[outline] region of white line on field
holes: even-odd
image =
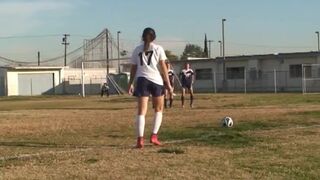
[[[42,156],[49,155],[53,155],[64,154],[80,152],[84,152],[92,150],[92,148],[88,148],[86,149],[79,149],[64,151],[52,151],[40,153],[28,154],[24,154],[13,156],[4,157],[0,157],[0,161],[5,161],[16,160],[20,160],[29,159]]]
[[[29,154],[25,154],[13,156],[4,157],[0,157],[0,161],[20,160],[30,159],[32,158],[49,155],[55,155],[73,153],[82,152],[86,152],[92,150],[94,149],[92,148],[108,148],[113,149],[121,147],[125,147],[132,148],[135,146],[130,146],[124,145],[123,146],[124,142],[119,145],[121,146],[83,146],[82,148],[78,149],[71,150],[65,151],[52,151],[40,153]],[[309,126],[300,126],[285,128],[281,128],[269,129],[265,131],[284,130],[303,129],[317,128],[320,127],[320,125],[313,125]],[[206,138],[207,138],[208,135],[193,139],[174,140],[172,141],[166,141],[165,140],[164,145],[169,144],[182,143],[190,141],[199,140]],[[151,146],[151,144],[146,144],[147,146]],[[126,142],[129,138],[128,138],[124,141]]]

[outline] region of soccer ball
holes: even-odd
[[[234,122],[233,124],[233,121],[231,117],[224,117],[222,121],[222,126],[225,127],[229,128],[233,126]]]

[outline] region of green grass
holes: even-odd
[[[158,153],[162,153],[175,154],[184,154],[185,152],[186,151],[181,148],[177,147],[171,147],[169,148],[163,148],[159,150],[158,149]]]

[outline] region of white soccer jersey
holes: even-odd
[[[180,74],[182,83],[190,83],[192,82],[194,73],[192,69],[188,68],[190,69],[183,69]]]
[[[168,72],[169,77],[172,76],[174,76],[174,71],[171,69],[169,69]]]
[[[153,43],[151,43],[149,48],[147,52],[144,53],[144,44],[142,44],[136,47],[132,55],[131,59],[131,63],[137,65],[136,78],[141,77],[143,77],[159,85],[163,85],[163,81],[162,77],[158,68],[158,63],[161,61],[167,60],[167,58],[164,49],[160,46]]]

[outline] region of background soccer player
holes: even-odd
[[[181,71],[180,76],[182,88],[182,92],[181,99],[182,107],[184,107],[185,99],[185,94],[187,89],[190,94],[190,106],[192,109],[193,105],[194,96],[193,89],[194,77],[194,73],[192,69],[191,69],[189,64],[187,63],[186,63],[183,70]]]
[[[168,71],[165,62],[167,59],[164,49],[160,46],[152,42],[156,39],[156,32],[151,28],[146,28],[143,32],[142,38],[143,42],[142,44],[135,48],[132,55],[131,62],[132,63],[130,76],[129,87],[129,94],[134,95],[138,98],[138,110],[136,119],[137,139],[137,148],[143,148],[144,144],[144,136],[145,120],[145,116],[147,112],[149,96],[152,95],[152,99],[154,107],[155,112],[154,119],[154,125],[150,141],[152,143],[155,145],[161,145],[158,139],[158,135],[157,135],[161,125],[163,116],[164,84],[165,81],[166,87],[172,94],[172,88],[169,82]],[[136,88],[133,87],[133,83],[136,78]],[[159,64],[160,69],[161,70],[157,69]]]
[[[110,89],[107,83],[104,83],[101,89],[101,97],[103,97],[105,93],[107,96],[108,98],[110,94],[109,93],[109,89]]]
[[[175,75],[173,69],[171,68],[171,64],[168,62],[166,62],[167,67],[168,71],[169,80],[170,84],[173,89],[174,92],[174,81]],[[171,108],[172,108],[173,102],[173,93],[170,93],[167,89],[165,92],[165,101],[164,99],[165,108],[167,108],[168,106],[168,99],[169,101],[169,107]]]

